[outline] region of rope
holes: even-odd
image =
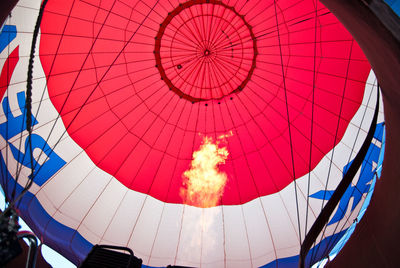
[[[44,0],[39,11],[38,17],[34,29],[30,55],[29,60],[27,77],[26,98],[26,103],[25,107],[27,120],[26,121],[26,126],[28,133],[28,137],[27,137],[29,145],[31,166],[31,175],[26,184],[23,191],[14,199],[0,216],[1,217],[7,213],[10,209],[14,207],[17,202],[21,200],[21,199],[30,188],[33,183],[34,175],[33,153],[32,146],[31,138],[32,132],[32,90],[33,68],[34,60],[36,43],[43,14],[44,10],[48,0]]]

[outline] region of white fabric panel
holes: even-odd
[[[353,149],[352,153],[352,157],[353,159],[358,152],[355,148],[360,148],[365,139],[368,133],[363,130],[360,130],[359,127],[353,124],[349,124],[348,128],[346,131],[346,138],[341,140],[340,143],[347,147],[350,151],[351,150]],[[355,147],[354,144],[354,142],[355,143]],[[354,149],[353,148],[354,145]]]
[[[247,231],[243,214],[241,206],[224,206],[224,219],[225,237],[226,259],[226,267],[253,267],[251,260]]]
[[[179,241],[177,254],[176,259],[176,263],[180,265],[187,266],[194,266],[199,264],[201,260],[201,253],[202,227],[201,220],[202,214],[201,209],[194,207],[189,206],[185,206],[183,210],[181,231],[179,235]]]
[[[126,191],[121,185],[120,183],[115,180],[111,180],[104,190],[92,206],[86,217],[82,219],[82,222],[78,229],[78,231],[89,235],[86,237],[90,243],[96,244],[100,241],[105,232],[107,227],[111,221],[113,216],[119,205]]]
[[[72,159],[76,154],[82,151],[81,147],[76,146],[68,147],[69,150],[64,150],[67,148],[61,148],[63,141],[66,146],[71,146],[68,141],[65,141],[67,137],[67,133],[64,134],[64,130],[65,128],[62,119],[55,120],[58,114],[54,108],[51,102],[48,98],[47,92],[46,90],[45,99],[39,103],[39,101],[32,104],[32,114],[38,119],[38,124],[33,126],[33,132],[39,135],[48,142],[51,148],[54,148],[54,143],[55,144],[60,141],[60,143],[55,148],[57,150],[63,152],[63,159],[68,160]],[[40,92],[37,92],[35,95],[37,99],[41,96]],[[38,86],[41,90],[44,86],[44,83],[42,83],[42,87]],[[36,112],[39,108],[39,113]],[[45,82],[42,79],[41,82]]]
[[[201,219],[202,229],[202,236],[201,259],[201,267],[220,267],[224,266],[224,246],[223,217],[223,207],[214,207],[207,209],[201,209],[202,213]]]
[[[16,38],[13,42],[20,44],[20,55],[30,55],[30,51],[31,45],[32,35],[37,17],[37,12],[32,12],[32,8],[38,10],[40,6],[40,1],[25,0],[21,0],[17,2],[17,7],[11,12],[11,16],[6,19],[4,24],[8,24],[17,25],[17,29],[18,33]],[[19,77],[19,81],[26,81],[26,72],[29,58],[25,56],[26,66],[23,73],[22,72],[23,78]],[[17,11],[19,15],[12,15],[16,13]],[[38,50],[36,50],[37,55]],[[18,11],[15,10],[18,8]]]
[[[259,200],[254,200],[242,206],[224,206],[219,215],[223,216],[223,228],[218,226],[219,219],[214,222],[212,229],[216,231],[217,237],[223,235],[225,239],[216,239],[220,244],[212,255],[206,256],[211,258],[220,256],[219,262],[209,262],[208,258],[202,257],[213,240],[204,229],[204,214],[202,209],[174,204],[164,204],[151,198],[152,210],[156,207],[157,215],[152,212],[145,217],[150,221],[151,231],[145,231],[138,236],[143,236],[146,245],[134,245],[138,240],[132,239],[136,234],[136,227],[130,243],[137,255],[145,260],[147,264],[156,266],[168,263],[174,263],[178,265],[196,266],[200,261],[205,266],[248,267],[262,265],[275,259],[275,252],[268,253],[265,246],[256,247],[257,244],[268,243],[272,244],[272,240],[260,239],[268,237],[269,230],[264,218],[260,225],[261,212],[257,212]],[[296,204],[293,183],[279,193],[260,198],[271,230],[277,257],[282,258],[297,255],[299,250]],[[142,194],[128,190],[130,198],[125,197],[125,201],[118,210],[110,225],[107,220],[95,223],[104,226],[98,228],[106,231],[103,241],[114,241],[121,238],[127,240],[126,234],[120,230],[127,228],[134,223],[143,199]],[[347,159],[340,159],[340,150],[349,153],[349,146],[354,140],[354,130],[346,132],[343,140],[349,140],[345,146],[342,141],[335,150],[334,159],[338,164],[332,166],[328,189],[334,189],[340,180],[343,166],[347,163]],[[324,188],[330,162],[331,152],[329,152],[313,171],[311,177],[310,194],[318,191]],[[308,173],[296,181],[298,185],[298,197],[302,225],[301,232],[304,239],[305,204],[308,179]],[[314,219],[314,212],[318,215],[322,200],[310,198],[310,209],[308,213],[308,229],[310,228]],[[81,226],[79,230],[86,238],[94,237],[99,240],[102,232],[97,230],[98,235],[93,235],[90,230]],[[113,186],[119,189],[115,192],[122,193],[127,188],[118,183]],[[141,222],[141,228],[147,227],[141,215],[137,222]],[[61,214],[55,214],[56,218],[62,219]],[[195,245],[201,243],[202,247],[198,249]],[[329,227],[326,233],[330,233],[333,229]],[[204,209],[204,211],[211,211],[211,209]],[[285,204],[281,200],[285,198]],[[361,115],[357,114],[356,119]],[[158,258],[153,256],[163,256]]]
[[[78,230],[83,237],[93,244],[104,242],[119,245],[129,245],[146,265],[158,266],[169,264],[209,267],[254,267],[266,264],[275,259],[298,255],[300,247],[295,190],[293,182],[280,192],[253,200],[243,205],[233,206],[223,206],[205,209],[177,204],[166,204],[149,196],[128,189],[114,178],[97,167],[75,142],[66,134],[55,148],[53,147],[66,130],[60,118],[50,137],[49,144],[67,163],[56,175],[41,187],[35,184],[29,191],[35,194],[41,204],[54,219],[70,227]],[[355,149],[357,153],[369,128],[375,106],[376,95],[374,91],[369,102],[370,90],[375,89],[376,79],[371,70],[361,107],[352,120],[343,138],[336,147],[327,190],[335,189],[342,177],[342,169],[346,164],[358,132]],[[52,129],[57,113],[49,99],[45,86],[45,76],[39,60],[35,60],[34,71],[36,79],[32,82],[38,91],[33,94],[33,111],[35,115],[41,101],[40,111],[37,117],[39,124],[34,127],[34,132],[46,139]],[[40,1],[20,0],[18,4],[19,14],[10,18],[9,23],[18,25],[18,36],[1,56],[1,67],[7,55],[19,45],[19,54],[25,56],[30,54],[30,42],[25,41],[31,38],[37,15],[29,9],[39,9]],[[311,227],[316,216],[320,211],[322,200],[310,198],[308,214],[306,216],[306,206],[308,182],[308,173],[297,180],[297,199],[300,216],[302,240],[304,239],[305,220],[308,216],[307,230]],[[20,57],[9,87],[10,104],[15,116],[20,115],[16,93],[25,90],[26,71],[28,63],[28,57]],[[325,189],[332,150],[320,162],[312,172],[311,177],[310,194]],[[23,167],[19,184],[24,185],[31,170]],[[349,221],[343,221],[338,227],[349,226],[363,203],[360,202]],[[331,234],[335,229],[336,225],[330,225],[324,235]],[[15,170],[16,162],[10,159],[9,165],[11,170]],[[350,216],[351,201],[345,214]],[[380,122],[384,120],[381,105]],[[363,120],[365,106],[369,107]],[[1,116],[0,123],[5,122],[5,117]],[[362,130],[357,131],[362,120]],[[1,146],[5,147],[5,143],[1,138]],[[45,93],[42,100],[43,89]]]
[[[121,246],[125,246],[129,243],[129,239],[132,233],[132,229],[135,225],[137,219],[140,214],[144,202],[147,197],[143,194],[137,193],[130,191],[126,191],[117,210],[116,210],[112,220],[110,224],[107,228],[105,233],[103,239],[112,243],[113,244]]]
[[[299,240],[297,232],[297,217],[294,222],[288,215],[288,209],[283,202],[282,199],[281,193],[277,193],[267,196],[270,198],[261,198],[265,212],[267,216],[269,221],[269,225],[274,243],[275,248],[277,257],[281,258],[289,256],[293,256],[293,254],[298,254],[299,250]],[[285,191],[288,187],[283,190]]]
[[[128,246],[133,249],[134,252],[141,253],[142,258],[144,263],[148,263],[149,256],[152,248],[159,224],[163,206],[161,202],[155,199],[150,196],[147,196],[144,201],[144,203],[136,222],[130,227],[132,235],[129,241]]]
[[[34,185],[30,191],[37,194],[37,198],[50,215],[67,226],[78,230],[83,237],[93,244],[104,242],[120,245],[129,245],[146,265],[159,266],[169,263],[179,265],[211,267],[254,267],[263,265],[275,259],[298,255],[300,247],[296,202],[293,182],[278,193],[256,199],[242,205],[202,209],[178,204],[166,204],[149,196],[129,190],[114,178],[97,167],[74,141],[67,134],[54,150],[68,163],[50,180],[41,187]],[[335,149],[330,177],[327,190],[335,189],[341,178],[343,166],[347,164],[348,158],[364,112],[363,105],[352,120],[343,138]],[[308,217],[307,229],[310,228],[321,207],[322,200],[310,198],[308,216],[306,213],[308,174],[297,180],[298,192],[297,200],[300,210],[301,236],[304,240],[305,219]],[[40,123],[33,128],[35,132],[46,139],[54,122],[47,124],[57,113],[49,99],[46,90],[37,118]],[[28,28],[19,27],[16,42],[12,42],[10,50],[20,44],[20,55],[29,55],[30,43],[22,44],[25,32],[32,33],[34,24],[27,23],[21,24],[17,20],[36,20],[26,7],[21,7],[21,14],[27,12],[26,16],[12,16],[11,21]],[[355,152],[359,149],[369,128],[375,105],[375,92],[371,96],[371,100],[368,104],[369,92],[376,80],[371,72],[362,103],[370,107],[364,119],[356,145]],[[320,162],[312,172],[311,177],[310,194],[324,189],[330,163],[331,151]],[[21,58],[16,68],[16,73],[22,73],[24,77],[13,76],[9,90],[12,105],[11,109],[19,113],[15,93],[25,90],[25,77],[27,65],[27,58]],[[65,130],[62,120],[58,121],[48,142],[52,149]],[[33,95],[33,110],[35,115],[45,84],[45,79],[35,79],[34,86],[41,91]],[[35,77],[45,77],[39,61],[35,61]],[[28,0],[21,0],[19,6],[39,6]],[[24,168],[20,182],[24,183],[30,171]],[[333,232],[335,225],[328,227],[326,234]],[[355,217],[362,201],[351,216]],[[351,202],[346,213],[350,214]],[[15,167],[15,162],[10,161],[10,165]],[[6,121],[3,115],[0,122]],[[56,191],[62,187],[63,191]],[[383,112],[380,117],[383,121]],[[350,220],[346,225],[352,224]]]
[[[306,218],[307,217],[306,213],[308,213],[307,208],[307,189],[302,189],[296,181],[297,193],[297,203],[296,207],[298,207],[299,215],[299,217],[301,238],[303,241],[307,233],[305,228]],[[305,176],[304,180],[308,180],[307,176],[306,178]],[[309,228],[309,224],[307,224],[307,228]]]
[[[77,174],[75,176],[79,182],[75,189],[70,188],[65,181],[59,183],[58,185],[65,184],[64,188],[72,190],[65,192],[70,193],[67,197],[65,201],[60,205],[59,210],[56,215],[52,216],[61,219],[63,223],[69,223],[71,227],[78,229],[81,219],[83,219],[104,189],[111,180],[111,176],[98,171],[100,170],[96,168],[90,170],[88,174],[84,177]],[[65,172],[74,168],[74,166],[80,170],[84,169],[81,165],[85,164],[80,157],[79,157],[72,162],[77,164],[68,165],[68,169],[63,169],[61,173]],[[53,180],[49,182],[50,185],[54,184],[63,175],[61,174]],[[43,192],[52,191],[48,188],[44,188]],[[63,178],[74,178],[72,174]]]
[[[321,179],[316,176],[314,172],[311,172],[309,180],[307,173],[303,178],[296,181],[298,189],[303,193],[302,198],[307,203],[306,197],[307,199],[307,193],[310,195],[314,193],[319,191],[325,187]],[[300,220],[302,223],[302,232],[307,227],[307,232],[311,228],[312,224],[320,212],[322,204],[322,200],[313,198],[309,198],[308,203],[308,210],[306,215],[306,210],[303,211],[304,214],[301,214]],[[304,239],[304,233],[302,233],[302,238]],[[306,226],[306,217],[307,215],[307,226]],[[306,205],[304,203],[304,210]]]
[[[299,190],[297,190],[297,200],[295,194],[294,183],[291,183],[289,187],[287,187],[283,190],[280,192],[281,202],[283,202],[285,207],[287,210],[287,217],[288,215],[294,227],[293,230],[295,231],[296,235],[297,244],[299,247],[300,243],[300,239],[298,223],[298,218],[297,209],[301,210],[301,205],[296,205],[296,199],[298,203],[299,202],[303,199]],[[305,238],[304,237],[303,225],[301,225],[300,228],[301,235],[301,239]],[[301,220],[301,217],[302,213],[299,213]],[[290,244],[291,247],[295,244]],[[305,205],[304,208],[305,210]]]
[[[181,222],[183,210],[183,205],[164,204],[164,208],[163,209],[159,227],[154,241],[154,245],[151,254],[149,262],[150,263],[155,266],[161,266],[167,263],[174,264],[179,239],[179,235],[181,227]]]
[[[328,173],[329,175],[330,157],[332,156],[332,152],[331,150],[328,154],[323,157],[323,158],[314,169],[312,172],[321,180],[324,186],[327,182]],[[338,168],[335,164],[332,164],[327,189],[331,189],[334,188],[338,184],[341,179],[342,170]],[[301,178],[302,179],[306,179],[307,174]],[[325,187],[325,186],[320,188],[322,189],[326,188]],[[295,181],[301,180],[299,179]]]
[[[24,166],[21,166],[21,164],[15,161],[12,157],[12,153],[9,146],[8,148],[7,146],[7,151],[3,148],[2,151],[3,159],[7,159],[7,155],[8,157],[8,161],[7,165],[9,171],[12,176],[16,177],[17,171],[19,175],[19,179],[18,182],[19,184],[25,186],[28,181],[28,177],[31,173],[31,169]],[[39,189],[40,189],[38,185],[34,184],[33,184],[29,190],[33,193],[37,193]],[[18,148],[19,142],[13,142],[12,144],[17,148]],[[4,145],[4,147],[6,143],[0,135],[0,139]],[[23,145],[25,141],[23,138],[22,143]]]
[[[243,212],[246,223],[249,244],[253,261],[253,266],[257,267],[265,264],[267,260],[272,260],[276,258],[274,244],[270,230],[269,221],[272,220],[267,218],[267,215],[262,206],[262,201],[259,199],[254,200],[254,202],[250,202],[243,205]]]
[[[336,146],[333,154],[332,165],[332,169],[335,168],[335,171],[338,172],[342,173],[344,168],[349,162],[356,154],[354,153],[352,154],[352,147],[344,146]],[[341,180],[342,175],[338,176],[340,174],[333,173],[335,174],[331,174],[332,178],[334,176],[339,180]],[[329,160],[332,156],[331,152],[328,156]],[[350,155],[352,155],[351,159],[349,159]]]
[[[62,204],[68,197],[85,179],[92,172],[102,177],[106,177],[110,178],[110,175],[105,174],[101,174],[94,165],[84,154],[80,154],[75,160],[70,162],[66,167],[60,170],[58,174],[44,184],[41,191],[39,193],[43,191],[52,201],[52,206],[59,208]],[[58,191],[61,187],[64,191]],[[79,208],[77,208],[78,212],[79,214]],[[46,206],[44,203],[41,205]],[[80,172],[76,172],[78,169]],[[68,180],[64,179],[68,177]]]

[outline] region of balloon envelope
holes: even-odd
[[[41,1],[21,1],[3,27],[0,40],[2,70],[0,82],[2,98],[1,126],[1,184],[9,199],[13,199],[31,177],[34,183],[29,192],[18,205],[21,214],[42,240],[78,264],[84,259],[93,244],[127,245],[149,266],[169,265],[245,267],[296,263],[301,242],[358,151],[368,131],[376,101],[376,83],[368,62],[354,39],[328,10],[316,1],[201,1],[65,1],[49,1],[44,9],[37,46],[34,69],[32,111],[32,152],[27,143],[25,95],[26,74],[33,29]],[[382,148],[383,128],[381,123],[370,149],[372,157],[365,162],[319,240],[314,260],[331,249],[357,216],[370,186]],[[384,122],[381,111],[379,122]]]

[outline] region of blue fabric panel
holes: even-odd
[[[0,33],[0,53],[10,44],[13,39],[15,39],[17,33],[16,26],[14,25],[4,25]]]
[[[393,10],[399,17],[400,15],[400,0],[384,0]]]
[[[54,220],[44,209],[34,195],[28,192],[24,196],[18,206],[18,210],[25,215],[24,219],[36,235],[41,238],[44,243],[59,252],[73,263],[78,266],[86,257],[93,245],[86,240],[76,231]],[[315,250],[319,251],[314,255],[314,260],[318,260],[325,251],[329,252],[334,245],[330,241],[339,241],[341,237],[345,234],[346,230],[324,239],[322,242],[312,249],[307,257],[306,263],[309,263],[311,254]],[[298,261],[299,255],[290,257],[278,259],[261,267],[269,268],[278,266],[286,268],[298,266]],[[15,184],[10,182],[15,181],[8,171],[3,158],[0,153],[0,167],[2,174],[1,183],[3,187],[7,186],[3,183],[8,180],[8,189],[7,193],[11,193]],[[16,191],[16,196],[22,191],[22,187],[17,184]]]
[[[322,258],[323,254],[327,254],[333,247],[336,242],[340,240],[345,233],[346,233],[347,229],[342,231],[324,239],[317,245],[309,251],[306,260],[306,267],[310,266],[311,257],[313,257],[313,260],[318,262]],[[263,268],[297,268],[299,260],[299,255],[278,259],[260,267]],[[316,251],[316,253],[312,252]]]
[[[385,127],[383,127],[382,142],[381,151],[379,156],[378,163],[377,171],[378,179],[380,178],[382,170],[382,166],[384,157],[385,145],[386,134]]]
[[[76,231],[54,220],[45,210],[34,195],[29,192],[28,191],[17,205],[17,210],[25,215],[24,220],[30,227],[35,234],[47,245],[59,252],[73,263],[78,266],[86,257],[93,245],[86,240]],[[14,187],[16,186],[16,197],[23,189],[19,184],[11,183],[15,180],[8,171],[1,153],[0,155],[1,184],[3,188],[7,186],[8,190],[4,192],[8,192],[7,198],[10,198],[10,193],[12,193]],[[8,180],[7,184],[3,183]]]

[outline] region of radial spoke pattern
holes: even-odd
[[[257,51],[255,37],[249,24],[233,8],[219,1],[205,1],[190,1],[180,5],[172,12],[168,16],[160,26],[160,29],[156,37],[155,53],[157,66],[163,79],[172,90],[182,97],[191,101],[198,101],[224,98],[231,93],[239,91],[244,88],[250,79],[255,67]]]
[[[370,77],[370,66],[357,43],[333,15],[317,0],[188,0],[76,0],[48,1],[43,15],[34,70],[33,112],[34,162],[25,147],[24,86],[33,25],[42,1],[22,0],[7,23],[17,30],[1,31],[0,41],[9,44],[1,52],[0,94],[4,92],[0,119],[1,151],[1,184],[11,199],[28,180],[31,165],[38,175],[28,196],[21,201],[20,209],[38,234],[76,263],[80,262],[92,244],[102,243],[129,246],[148,265],[159,267],[171,264],[199,267],[256,267],[268,264],[279,266],[297,255],[303,238],[356,154],[367,132],[375,105],[376,81]],[[347,196],[317,242],[312,258],[317,260],[331,248],[356,216],[371,184],[370,176],[384,142],[383,134],[376,135],[370,157],[360,173],[368,178],[356,177]],[[204,206],[186,202],[181,192],[188,184],[186,174],[194,173],[193,154],[204,147],[206,141],[224,155],[210,170],[221,175],[225,184],[217,190],[216,204]]]
[[[295,179],[309,172],[333,146],[339,142],[347,126],[360,104],[369,67],[359,48],[339,23],[322,7],[316,12],[312,1],[286,1],[266,3],[259,1],[236,2],[190,1],[183,3],[137,1],[134,6],[119,2],[96,5],[80,1],[70,1],[71,14],[60,15],[57,4],[49,3],[42,27],[41,60],[47,77],[50,98],[60,114],[69,134],[89,155],[96,164],[128,187],[167,202],[182,203],[179,190],[182,185],[182,174],[188,169],[193,152],[198,149],[204,136],[216,137],[232,132],[232,136],[227,139],[230,156],[221,168],[228,176],[228,183],[221,200],[221,204],[238,204],[282,189]],[[161,167],[174,167],[168,171]],[[310,130],[313,125],[312,142]]]

